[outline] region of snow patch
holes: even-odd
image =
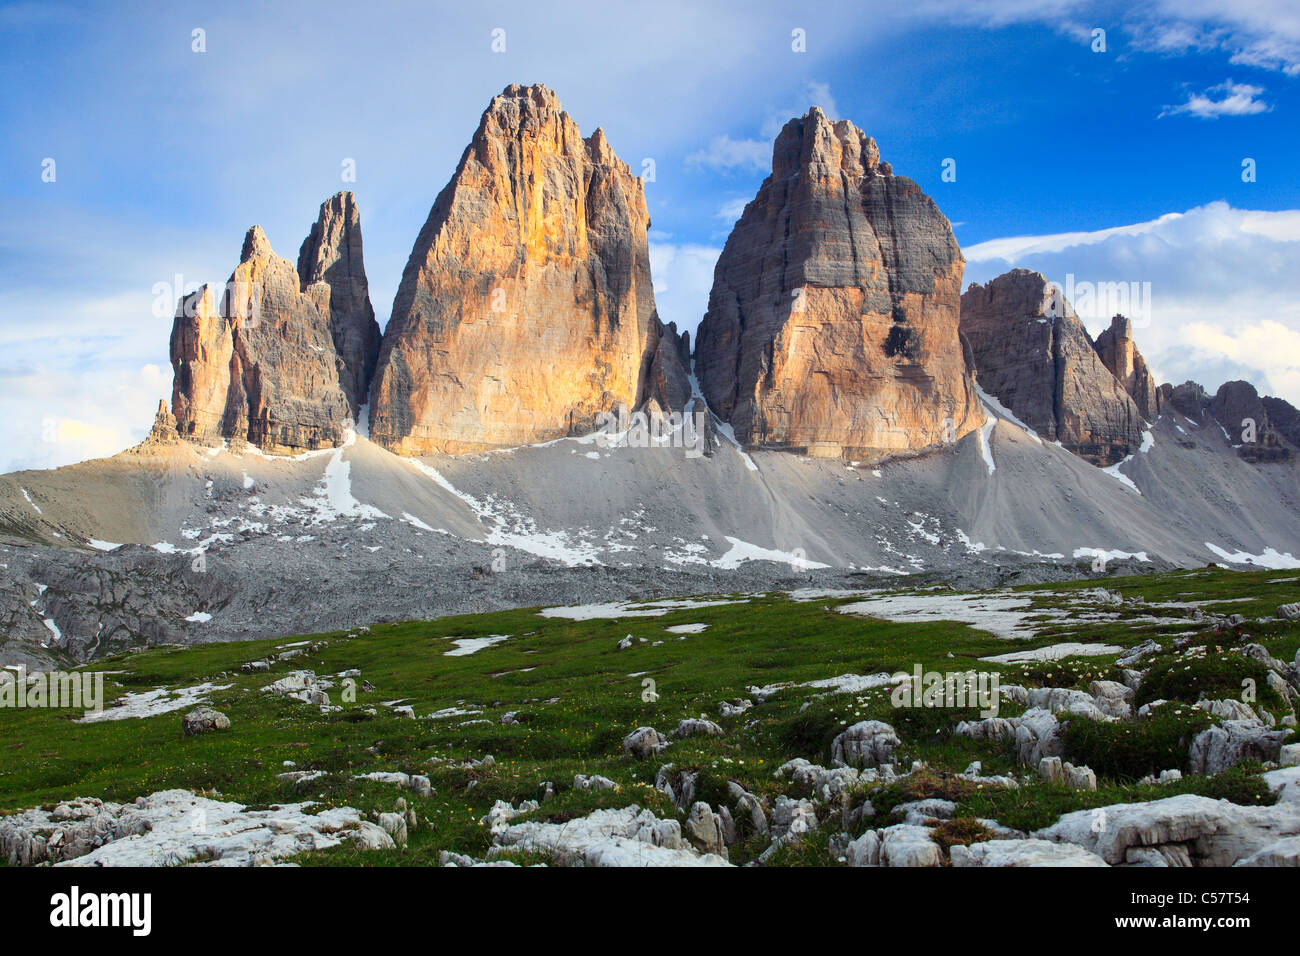
[[[206,701],[206,696],[211,692],[227,689],[233,685],[215,685],[209,682],[194,686],[176,689],[160,688],[144,693],[128,693],[113,704],[100,711],[88,711],[77,723],[92,723],[137,718],[141,719],[195,706]]]
[[[1205,546],[1218,557],[1229,564],[1249,564],[1268,569],[1276,570],[1300,568],[1300,559],[1295,558],[1289,553],[1281,553],[1268,546],[1261,554],[1253,555],[1240,550],[1230,553],[1224,549],[1206,541]]]
[[[480,650],[508,640],[511,635],[491,635],[485,637],[463,638],[456,639],[451,642],[456,646],[453,650],[445,652],[444,656],[467,656],[475,653]]]

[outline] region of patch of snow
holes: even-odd
[[[484,637],[464,638],[455,639],[451,642],[456,646],[453,650],[445,652],[444,656],[467,656],[475,653],[480,650],[505,641],[509,639],[511,635],[492,635]]]
[[[123,546],[119,543],[116,543],[94,539],[88,539],[88,544],[94,549],[107,552],[112,551]]]
[[[1008,664],[1037,661],[1050,661],[1072,656],[1097,656],[1121,652],[1124,648],[1114,645],[1095,643],[1064,642],[1043,647],[980,658],[984,662]]]
[[[1042,441],[1038,434],[1001,403],[999,399],[986,392],[977,385],[976,390],[979,397],[986,407],[999,417],[1017,426],[1027,435],[1041,446]]]
[[[1031,637],[1036,633],[1026,618],[1042,615],[1056,620],[1065,617],[1065,613],[1058,610],[1033,608],[1031,598],[1005,595],[968,595],[931,593],[920,595],[887,595],[839,606],[836,610],[842,613],[874,617],[895,622],[914,623],[938,621],[955,621],[989,632],[1000,638],[1011,639]]]
[[[39,514],[44,514],[41,508],[35,504],[27,490],[24,488],[21,490],[24,497],[32,508]]]
[[[794,569],[806,569],[828,568],[827,564],[811,561],[800,554],[764,548],[727,535],[725,539],[731,546],[727,553],[710,563],[715,567],[730,570],[738,568],[744,562],[761,560],[790,565]]]
[[[43,618],[43,623],[52,633],[56,642],[62,641],[62,634],[55,621],[51,618]]]
[[[694,634],[703,633],[710,625],[706,623],[695,623],[670,626],[664,629],[673,634]]]
[[[1119,550],[1109,550],[1087,547],[1081,547],[1074,550],[1072,557],[1076,559],[1088,557],[1099,558],[1106,562],[1132,559],[1149,564],[1150,560],[1145,551],[1132,553]]]
[[[1268,569],[1276,570],[1300,568],[1300,560],[1294,557],[1289,553],[1281,553],[1270,547],[1266,548],[1261,554],[1253,555],[1240,550],[1230,553],[1224,549],[1206,541],[1205,546],[1218,557],[1229,564],[1249,564]]]
[[[205,623],[212,620],[212,614],[205,612],[196,612],[184,618],[185,621],[193,623]]]
[[[704,601],[682,600],[668,600],[656,602],[639,604],[618,602],[545,608],[538,612],[543,617],[568,619],[578,621],[632,617],[658,617],[675,610],[702,608],[732,604],[747,603],[742,600],[720,600]]]
[[[1121,472],[1120,468],[1131,461],[1135,455],[1130,454],[1115,464],[1104,468],[1099,468],[1102,472],[1115,478],[1135,492],[1141,495],[1141,491],[1131,478]]]
[[[75,723],[92,723],[137,718],[143,719],[205,703],[207,695],[214,691],[227,689],[233,685],[215,685],[209,682],[194,686],[176,689],[160,688],[142,693],[127,693],[117,702],[99,711],[89,711]]]

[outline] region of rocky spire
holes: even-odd
[[[512,85],[490,102],[453,178],[436,200],[407,262],[384,338],[372,391],[371,438],[393,450],[408,454],[467,452],[545,440],[592,428],[598,415],[622,404],[635,407],[648,398],[651,366],[662,352],[650,274],[647,235],[649,221],[641,182],[613,152],[600,129],[584,140],[554,93],[545,87]]]
[[[173,408],[179,436],[206,444],[225,439],[249,442],[269,452],[288,452],[341,445],[353,416],[339,378],[340,360],[335,350],[328,314],[323,314],[316,302],[330,297],[319,289],[314,296],[301,293],[298,273],[292,263],[275,255],[261,227],[249,228],[242,247],[241,260],[229,280],[218,307],[214,292],[207,286],[182,299],[175,318],[171,340],[171,357],[174,369]]]
[[[368,284],[365,272],[359,211],[353,193],[344,190],[322,203],[317,220],[300,248],[297,266],[301,290],[313,300],[321,314],[327,317],[335,349],[340,360],[339,379],[354,415],[366,403],[380,348],[380,331],[368,293]]]
[[[1160,398],[1156,383],[1144,359],[1134,343],[1132,320],[1120,315],[1112,317],[1111,325],[1098,336],[1095,344],[1096,350],[1103,363],[1123,386],[1147,421],[1154,422],[1160,411]]]
[[[848,121],[833,122],[815,107],[805,116],[788,122],[774,143],[772,172],[736,224],[717,263],[709,305],[696,338],[696,369],[705,398],[745,444],[861,458],[911,451],[963,436],[983,421],[958,335],[960,281],[965,264],[947,219],[917,185],[881,163],[876,142]]]

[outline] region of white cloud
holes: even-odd
[[[662,322],[675,322],[679,331],[690,331],[694,340],[696,328],[706,309],[713,280],[713,271],[721,251],[718,247],[696,244],[674,244],[651,239],[649,247],[652,274],[657,308]]]
[[[1136,332],[1138,344],[1160,381],[1196,380],[1212,392],[1227,378],[1244,378],[1262,389],[1300,406],[1300,273],[1294,267],[1300,259],[1300,210],[1260,211],[1236,209],[1221,201],[1141,223],[1096,231],[998,239],[964,248],[967,281],[984,282],[1014,267],[1033,268],[1058,283],[1136,283],[1150,290],[1150,310]],[[1096,307],[1090,312],[1080,308],[1081,317],[1095,335],[1108,323],[1110,312]]]
[[[730,224],[736,222],[740,217],[751,198],[741,197],[728,200],[721,205],[716,214],[717,218]]]
[[[736,139],[724,134],[712,138],[707,146],[688,155],[686,159],[687,166],[702,166],[717,170],[738,169],[763,172],[770,168],[771,146],[769,142],[753,139]]]
[[[1264,91],[1262,87],[1246,84],[1238,84],[1229,79],[1198,94],[1191,94],[1185,103],[1174,106],[1166,106],[1159,116],[1164,117],[1185,114],[1204,119],[1216,119],[1222,116],[1238,116],[1253,115],[1270,111],[1272,107],[1258,98]]]

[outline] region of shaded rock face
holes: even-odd
[[[1063,295],[1039,273],[1017,268],[982,285],[974,284],[961,297],[961,331],[972,350],[979,385],[1048,441],[1056,440],[1079,456],[1097,465],[1113,465],[1141,444],[1145,418],[1127,391],[1103,361],[1086,330]]]
[[[775,141],[772,172],[734,227],[717,264],[707,312],[696,335],[695,370],[711,410],[731,424],[743,444],[864,458],[916,450],[960,437],[983,422],[958,332],[960,279],[965,265],[947,219],[913,181],[897,176],[880,160],[876,142],[847,121],[832,122],[817,108],[788,123]]]
[[[1210,411],[1216,421],[1221,425],[1240,457],[1253,462],[1285,461],[1291,458],[1293,454],[1268,409],[1270,403],[1281,419],[1293,429],[1298,416],[1295,409],[1284,401],[1272,398],[1262,399],[1253,385],[1248,382],[1239,380],[1224,383],[1210,402]]]
[[[1264,396],[1261,401],[1270,422],[1277,432],[1293,446],[1300,447],[1300,411],[1288,402],[1279,398],[1268,396]]]
[[[1169,383],[1162,384],[1159,389],[1161,407],[1173,411],[1199,423],[1204,421],[1209,413],[1211,399],[1202,387],[1197,383],[1189,381],[1176,386]]]
[[[322,203],[317,220],[300,248],[297,265],[300,287],[327,320],[339,363],[339,379],[355,419],[359,408],[366,403],[379,354],[381,335],[369,297],[364,263],[359,211],[353,193],[344,191]]]
[[[338,359],[327,316],[317,306],[321,291],[309,296],[300,291],[298,272],[292,263],[275,255],[262,229],[255,225],[246,235],[240,262],[227,284],[219,309],[208,285],[183,299],[173,326],[170,351],[174,369],[173,410],[180,436],[206,444],[226,439],[247,442],[274,454],[341,445],[353,420],[348,399],[340,383]]]
[[[1111,325],[1098,336],[1095,347],[1102,362],[1121,384],[1133,400],[1139,411],[1148,422],[1154,422],[1160,411],[1160,395],[1154,378],[1135,344],[1131,320],[1121,315],[1112,317]]]
[[[660,349],[661,328],[654,305],[647,241],[648,218],[642,183],[614,153],[599,128],[585,140],[554,94],[543,86],[511,86],[491,102],[449,185],[439,195],[410,255],[384,338],[372,395],[370,437],[391,450],[408,454],[472,452],[545,440],[592,429],[600,412],[643,403],[654,361],[678,357],[675,347]]]

